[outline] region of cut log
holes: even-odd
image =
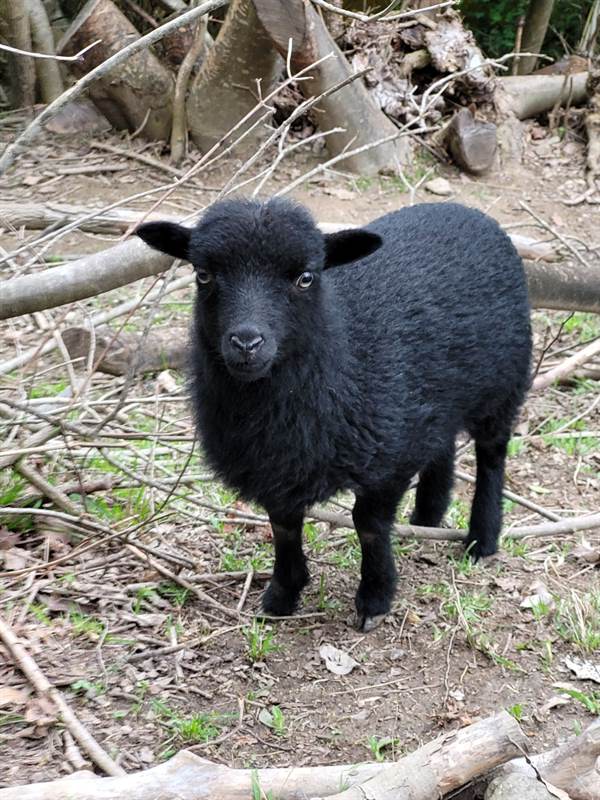
[[[290,40],[292,44],[291,65],[293,70],[297,71],[328,55],[334,54],[310,73],[310,79],[300,82],[300,89],[306,98],[316,97],[353,74],[351,67],[331,36],[322,20],[309,3],[302,0],[253,0],[259,17],[277,50],[286,58]],[[397,133],[397,128],[376,105],[362,81],[358,79],[320,100],[313,113],[321,130],[342,128],[343,132],[331,134],[326,139],[327,148],[331,156],[339,155],[346,149],[357,148]],[[393,142],[388,142],[370,150],[352,156],[342,162],[342,168],[364,175],[373,175],[383,171],[396,172],[398,163],[407,163],[411,152],[408,137]]]
[[[410,796],[411,800],[428,800],[441,795],[517,755],[525,745],[526,740],[516,721],[503,711],[497,716],[482,720],[462,729],[443,735],[393,764],[376,764],[248,770],[234,769],[202,759],[189,751],[182,751],[169,761],[146,771],[115,778],[98,778],[85,776],[0,790],[0,800],[65,800],[76,796],[78,800],[121,800],[134,797],[138,800],[236,800],[247,800],[251,797],[275,797],[279,800],[304,800],[311,797],[347,797],[403,800]],[[349,790],[338,796],[340,786],[350,786]],[[383,795],[374,792],[380,788],[388,787]]]
[[[149,139],[167,139],[171,130],[172,100],[175,79],[148,48],[132,56],[90,87],[89,93],[107,119],[117,128],[140,130],[140,135]],[[81,64],[72,64],[73,71],[78,75],[86,74],[141,35],[111,0],[88,0],[62,38],[57,48],[58,52],[65,55],[73,55],[97,39],[101,42],[86,53]]]
[[[329,800],[364,800],[369,797],[375,800],[429,800],[436,797],[441,797],[479,776],[484,775],[498,764],[506,761],[510,752],[519,753],[526,747],[526,740],[518,725],[505,711],[496,716],[444,735],[400,760],[390,768],[366,782],[329,796]]]
[[[447,140],[448,148],[454,160],[462,169],[474,174],[482,174],[493,166],[497,143],[497,129],[495,124],[476,120],[469,109],[463,107],[454,117],[448,129]]]
[[[586,102],[587,96],[586,82],[588,77],[588,73],[576,73],[568,76],[556,75],[541,75],[509,76],[498,78],[499,82],[508,96],[510,106],[516,117],[520,120],[536,116],[555,107],[557,103],[564,105],[568,102],[572,105],[580,105]]]
[[[251,0],[232,0],[219,35],[207,55],[198,74],[192,83],[186,107],[191,136],[201,151],[206,152],[229,132],[235,125],[255,108],[261,95],[266,95],[273,86],[282,63],[260,21]],[[257,139],[265,134],[258,125],[245,140],[241,148],[242,152],[254,145]],[[265,112],[266,108],[261,108],[235,133],[239,135],[250,128]]]
[[[152,329],[146,337],[127,331],[116,332],[108,328],[101,328],[95,331],[95,343],[94,364],[97,371],[118,376],[129,374],[142,374],[161,371],[168,368],[180,369],[186,364],[188,333],[187,328]],[[88,328],[72,327],[60,332],[71,359],[83,359],[79,364],[85,364],[94,342]]]
[[[600,800],[600,717],[581,734],[572,737],[563,744],[542,754],[531,756],[531,762],[543,778],[554,786],[567,792],[572,800]],[[515,773],[534,775],[532,767],[523,757],[509,763],[499,769],[499,776]]]

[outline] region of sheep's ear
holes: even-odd
[[[178,259],[189,260],[189,253],[190,229],[184,227],[178,224],[170,222],[148,222],[140,225],[135,231],[138,236],[151,247]]]
[[[358,260],[369,255],[379,249],[383,242],[380,236],[364,229],[351,229],[324,235],[326,253],[324,269]]]

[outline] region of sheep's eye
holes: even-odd
[[[212,275],[205,270],[197,269],[196,272],[196,280],[199,285],[204,286],[209,285],[212,281]]]
[[[299,275],[295,282],[296,286],[301,289],[308,289],[312,285],[314,278],[313,273],[309,271],[305,271]]]

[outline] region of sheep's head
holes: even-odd
[[[242,381],[252,381],[267,376],[274,364],[295,352],[301,352],[310,344],[310,336],[317,336],[323,317],[325,290],[323,271],[335,266],[357,260],[375,251],[381,244],[380,237],[368,231],[358,229],[323,235],[305,209],[288,201],[273,199],[267,202],[237,200],[220,202],[209,208],[194,228],[187,228],[173,222],[153,222],[142,224],[135,232],[149,245],[176,258],[190,261],[195,269],[197,288],[197,318],[203,340],[214,355],[222,359],[231,375]]]

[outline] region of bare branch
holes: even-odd
[[[398,0],[393,0],[388,6],[378,13],[371,15],[358,12],[353,12],[335,5],[324,0],[312,0],[313,4],[332,12],[345,17],[356,19],[362,22],[384,21],[384,22],[401,20],[424,14],[428,12],[435,11],[455,5],[455,0],[449,0],[429,6],[393,14],[387,13],[397,5]]]
[[[42,53],[26,51],[15,48],[5,44],[0,43],[0,49],[16,54],[39,59],[47,59],[68,62],[75,62],[82,61],[84,54],[99,44],[102,40],[96,40],[79,51],[79,52],[72,56],[62,56],[54,54]]]

